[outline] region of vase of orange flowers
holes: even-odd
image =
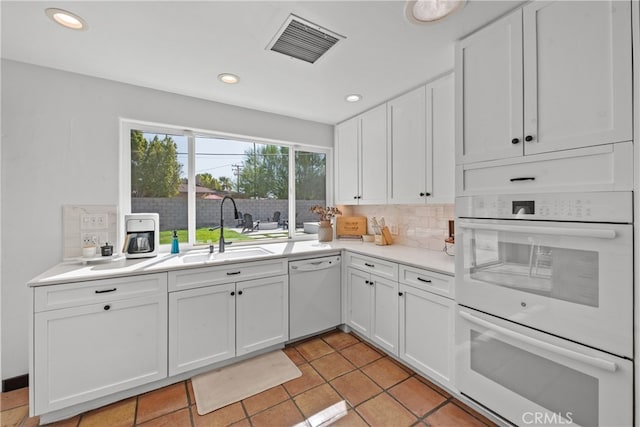
[[[343,214],[338,208],[334,207],[324,207],[319,205],[315,205],[310,208],[310,211],[318,215],[320,223],[318,230],[318,241],[323,242],[333,241],[333,230],[331,220],[336,215]]]

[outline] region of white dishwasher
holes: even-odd
[[[290,340],[296,339],[320,332],[335,327],[341,323],[341,257],[337,255],[293,261],[289,262],[289,306],[290,310],[289,323]]]

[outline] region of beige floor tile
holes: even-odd
[[[299,394],[325,382],[323,379],[310,364],[305,364],[303,365],[299,365],[298,367],[302,373],[302,376],[289,381],[283,384],[288,393],[292,396]]]
[[[299,365],[305,363],[306,363],[306,361],[298,351],[295,347],[287,347],[283,349],[283,351],[290,359],[294,364]]]
[[[236,402],[236,403],[229,405],[204,415],[198,415],[196,406],[191,406],[191,412],[194,424],[195,427],[210,427],[227,426],[247,418],[240,402]]]
[[[175,411],[188,406],[188,401],[185,381],[169,386],[138,396],[137,419],[137,423],[145,422],[152,419]]]
[[[324,384],[302,393],[294,398],[295,403],[302,412],[305,417],[309,418],[344,400],[329,384]]]
[[[0,412],[0,427],[10,427],[19,426],[22,421],[28,416],[28,405],[25,405],[17,407]]]
[[[334,352],[312,361],[311,364],[325,380],[329,381],[339,376],[352,371],[357,368],[353,365],[348,360],[338,353]]]
[[[315,338],[310,340],[302,342],[301,344],[295,345],[295,347],[305,360],[311,361],[330,353],[334,351],[326,342],[319,338]]]
[[[486,425],[473,416],[456,405],[448,403],[424,419],[430,426],[437,427],[483,427]]]
[[[259,413],[251,417],[251,423],[253,427],[266,427],[289,426],[293,426],[298,423],[303,422],[305,418],[303,416],[291,399],[277,405]]]
[[[382,392],[382,389],[366,375],[359,371],[353,371],[332,381],[331,384],[350,405],[354,407],[366,400]]]
[[[136,406],[136,398],[134,397],[121,401],[117,402],[83,414],[80,420],[79,427],[119,427],[132,426],[135,420]]]
[[[290,397],[282,385],[277,386],[243,400],[242,403],[249,416],[282,402]]]
[[[410,376],[408,372],[400,367],[399,365],[393,362],[387,357],[385,357],[374,362],[360,369],[380,386],[384,389],[386,389],[404,380]]]
[[[147,422],[137,425],[143,427],[191,427],[191,418],[189,408],[185,408],[174,412],[163,415]]]
[[[326,333],[320,337],[333,348],[336,350],[341,350],[349,346],[356,344],[361,341],[354,335],[337,330]]]
[[[357,367],[361,367],[381,358],[383,356],[380,353],[364,342],[361,342],[348,347],[340,351],[342,355]]]
[[[434,390],[414,377],[411,377],[387,391],[415,415],[421,417],[439,405],[446,401],[446,398],[438,393]]]
[[[27,387],[7,392],[1,393],[0,398],[0,411],[4,411],[21,406],[28,405],[29,401],[29,389]]]
[[[386,393],[383,393],[367,401],[358,406],[356,410],[361,417],[371,426],[400,427],[413,425],[418,419],[404,408],[395,400]]]

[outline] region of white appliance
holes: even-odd
[[[289,339],[294,340],[335,327],[341,323],[341,256],[329,256],[289,262],[289,294],[290,314]]]
[[[157,256],[159,247],[159,214],[155,213],[134,213],[125,215],[125,235],[124,252],[127,258],[141,258]]]
[[[553,424],[602,425],[628,425],[632,424],[633,279],[632,192],[594,192],[460,197],[456,199],[457,230],[456,295],[459,308],[456,320],[456,385],[462,392],[519,425],[534,423],[521,417],[531,412]],[[563,417],[554,421],[548,418]]]
[[[516,425],[633,426],[633,364],[631,360],[621,358],[467,308],[459,306],[456,321],[456,385],[463,394],[489,408]]]

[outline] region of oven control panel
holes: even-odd
[[[457,217],[482,218],[567,221],[584,222],[599,222],[632,223],[632,192],[598,192],[596,193],[557,193],[513,195],[494,195],[468,196],[456,198],[456,213]]]

